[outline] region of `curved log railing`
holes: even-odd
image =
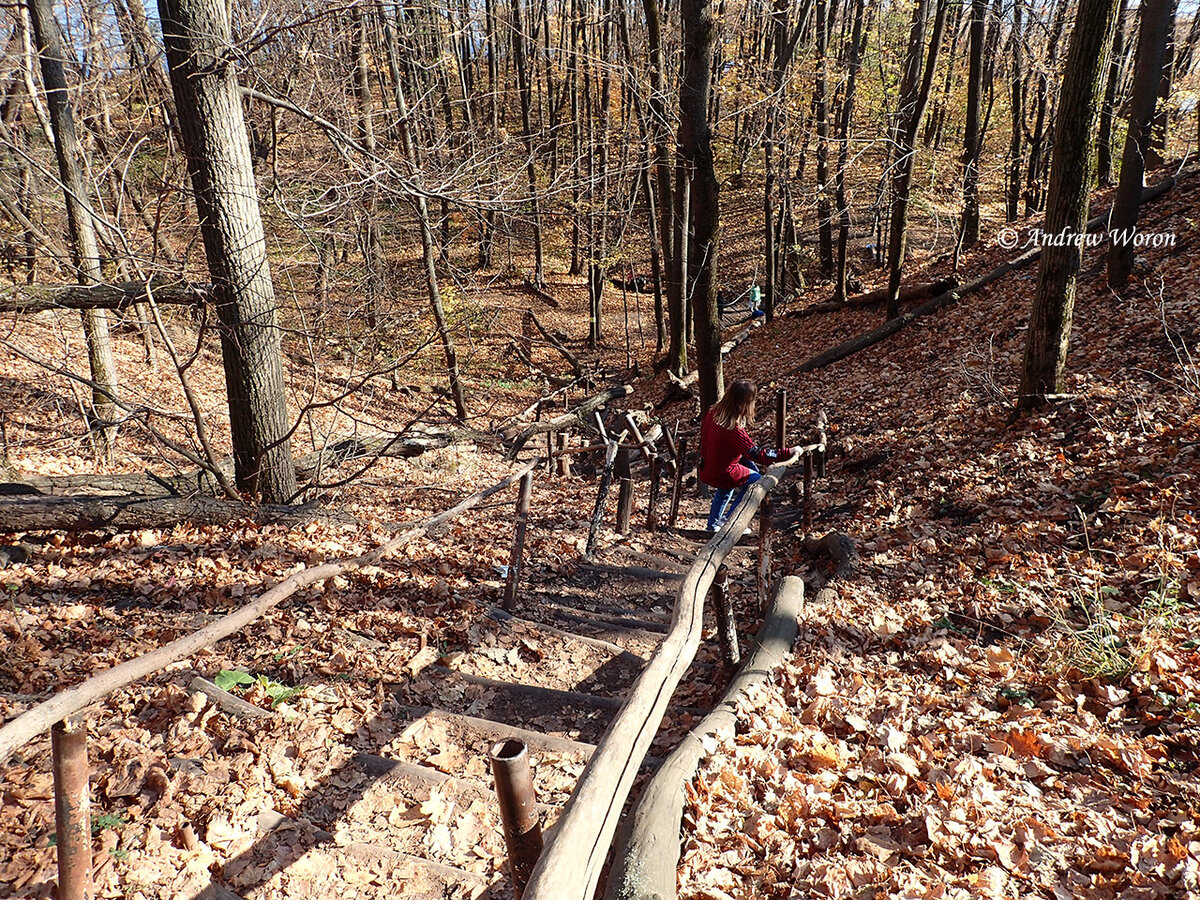
[[[0,764],[4,764],[15,750],[61,721],[75,714],[119,689],[156,673],[172,663],[186,658],[226,637],[235,634],[303,587],[360,568],[378,563],[395,550],[416,538],[436,532],[448,522],[516,482],[539,463],[529,462],[501,481],[469,496],[456,505],[403,531],[381,547],[353,559],[320,565],[297,572],[231,614],[203,628],[144,655],[128,660],[54,696],[0,727]]]
[[[798,619],[804,600],[804,581],[796,575],[783,577],[747,660],[729,686],[721,702],[677,746],[646,785],[631,812],[616,851],[604,900],[671,900],[677,896],[677,874],[681,845],[681,827],[687,783],[693,778],[706,753],[705,738],[726,738],[736,731],[738,701],[755,685],[769,679],[772,670],[789,654],[798,631]]]
[[[672,694],[695,657],[700,644],[703,621],[703,600],[719,568],[754,517],[764,497],[777,485],[786,468],[797,460],[796,455],[772,467],[753,485],[723,528],[706,545],[683,579],[667,636],[634,685],[626,701],[595,750],[552,833],[524,891],[524,900],[592,900],[629,791],[662,721]]]

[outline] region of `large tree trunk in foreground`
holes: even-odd
[[[716,268],[719,238],[719,190],[715,173],[711,130],[707,119],[717,24],[711,0],[682,0],[681,13],[684,27],[683,72],[680,88],[680,143],[686,166],[691,174],[691,209],[694,228],[688,249],[690,274],[694,273],[692,293],[701,409],[706,410],[718,400],[723,390],[723,377],[720,347],[720,325],[716,294]]]
[[[1051,235],[1081,236],[1085,232],[1094,160],[1092,149],[1101,91],[1101,74],[1105,67],[1119,0],[1081,0],[1069,51],[1055,127],[1055,139],[1044,231]],[[1082,248],[1073,240],[1045,247],[1040,260],[1038,282],[1028,330],[1017,406],[1025,410],[1042,404],[1046,395],[1061,392],[1068,348]]]
[[[288,502],[296,494],[296,480],[291,453],[277,312],[241,100],[234,68],[227,55],[232,35],[226,4],[217,0],[159,0],[158,4],[175,98],[218,313],[238,487],[262,495],[267,502]]]
[[[103,281],[99,251],[88,191],[81,162],[83,152],[78,139],[68,93],[64,66],[67,56],[50,0],[29,0],[28,6],[47,96],[47,105],[52,126],[59,173],[65,200],[73,260],[82,283],[98,283]],[[81,315],[88,352],[93,391],[94,425],[99,426],[106,452],[111,448],[117,412],[115,401],[118,380],[112,350],[107,318],[103,310],[81,309]]]
[[[1131,273],[1134,259],[1134,244],[1131,238],[1138,219],[1141,195],[1151,140],[1151,130],[1158,98],[1159,87],[1169,33],[1173,0],[1146,0],[1142,3],[1133,88],[1130,102],[1129,119],[1117,191],[1114,200],[1110,229],[1113,235],[1108,254],[1107,277],[1109,286],[1118,289],[1124,287]]]

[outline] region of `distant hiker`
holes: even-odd
[[[712,533],[724,524],[728,514],[741,500],[748,486],[761,478],[758,466],[792,456],[797,449],[766,450],[757,446],[744,427],[754,419],[757,389],[753,382],[738,380],[731,383],[722,397],[704,416],[701,425],[701,456],[698,474],[700,480],[716,489],[713,497],[706,528]]]

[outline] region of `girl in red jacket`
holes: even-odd
[[[753,382],[738,380],[731,383],[722,397],[704,416],[701,425],[701,456],[698,476],[701,481],[715,488],[706,529],[712,533],[723,525],[729,512],[740,502],[748,486],[762,478],[757,465],[770,463],[793,454],[795,449],[765,450],[757,446],[746,431],[745,425],[754,419],[757,390]]]

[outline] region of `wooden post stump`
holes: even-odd
[[[508,611],[515,609],[523,561],[523,553],[531,495],[532,471],[525,473],[521,479],[516,511],[516,523],[513,548],[505,586],[503,608]]]
[[[781,449],[787,445],[787,431],[786,427],[787,407],[787,394],[785,389],[778,389],[776,396],[776,447]]]
[[[621,477],[619,485],[616,531],[620,534],[629,534],[633,500],[633,482],[631,477]]]
[[[714,610],[722,656],[727,671],[734,671],[740,663],[740,644],[737,632],[736,618],[728,589],[728,568],[722,564],[718,570],[710,590],[714,605]]]
[[[769,589],[773,530],[772,526],[773,504],[772,498],[768,495],[763,500],[759,509],[759,548],[757,574],[757,600],[760,609],[765,609],[769,596]]]
[[[686,468],[687,438],[683,437],[678,440],[678,452],[675,457],[675,470],[670,505],[668,523],[671,528],[676,527],[682,491],[682,485],[684,474]]]
[[[646,531],[653,531],[657,530],[659,523],[656,509],[659,499],[661,475],[662,468],[660,458],[656,456],[650,459],[650,479],[649,494],[647,502]]]
[[[87,753],[87,722],[67,720],[56,722],[51,731],[53,777],[54,781],[58,882],[58,900],[85,900],[91,895],[92,849],[89,791],[89,767]]]

